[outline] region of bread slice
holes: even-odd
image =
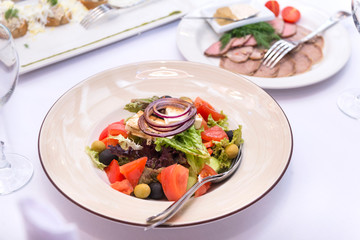
[[[94,8],[102,4],[104,4],[108,2],[107,0],[80,0],[81,3],[88,9],[89,9],[89,10]]]
[[[69,23],[72,17],[71,12],[65,12],[63,8],[61,6],[57,5],[50,8],[53,13],[53,16],[47,18],[47,24],[46,22],[45,26],[52,26],[54,27],[62,25]]]

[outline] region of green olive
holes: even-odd
[[[106,146],[104,142],[100,141],[94,141],[91,145],[91,149],[98,152],[101,152],[106,149]]]
[[[139,184],[137,185],[136,185],[134,190],[134,194],[137,198],[141,198],[144,199],[148,197],[150,195],[151,191],[151,190],[148,184]]]
[[[234,144],[232,144],[228,145],[225,149],[225,152],[227,156],[231,159],[234,159],[237,155],[239,150],[238,146]]]

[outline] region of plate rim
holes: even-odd
[[[82,85],[91,79],[116,70],[136,65],[159,64],[182,64],[195,65],[206,68],[212,68],[217,70],[226,72],[226,74],[230,74],[241,78],[251,84],[270,97],[279,108],[288,125],[289,135],[291,141],[288,158],[284,167],[281,172],[272,185],[269,186],[267,190],[246,205],[230,212],[219,216],[196,222],[170,225],[162,225],[157,228],[179,228],[193,226],[197,226],[223,219],[236,214],[256,203],[268,194],[280,181],[289,167],[292,157],[294,145],[293,133],[291,125],[287,116],[279,103],[269,94],[263,89],[245,77],[211,65],[202,63],[188,61],[168,60],[155,60],[153,61],[143,61],[121,65],[107,69],[86,78],[73,86],[66,91],[55,101],[46,114],[41,124],[38,136],[38,154],[41,165],[47,177],[55,188],[66,198],[76,205],[85,210],[96,215],[108,220],[127,225],[141,227],[145,227],[149,225],[123,220],[108,216],[92,210],[88,207],[78,202],[72,198],[54,182],[45,166],[41,153],[40,145],[43,128],[48,116],[59,101],[63,99],[63,97],[73,90]]]

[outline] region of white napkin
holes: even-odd
[[[23,218],[27,234],[27,239],[32,240],[39,240],[43,239],[50,240],[78,240],[78,230],[76,225],[72,223],[67,223],[60,213],[51,205],[40,201],[33,198],[24,198],[18,201],[18,202]]]

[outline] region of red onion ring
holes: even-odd
[[[188,102],[184,101],[180,99],[178,99],[184,102],[184,104],[183,104],[179,102],[181,104],[173,104],[171,105],[179,108],[186,107],[182,114],[171,116],[165,114],[159,113],[161,112],[157,111],[165,108],[170,105],[169,104],[168,102],[161,101],[154,104],[153,106],[154,114],[160,117],[165,118],[177,118],[183,116],[189,112],[192,104]],[[160,108],[159,106],[160,104]]]
[[[147,108],[144,110],[144,114],[143,114],[145,119],[148,124],[154,127],[163,128],[169,128],[178,126],[192,118],[196,115],[197,111],[196,107],[192,104],[187,102],[187,104],[190,104],[190,109],[187,116],[179,122],[171,124],[163,125],[165,124],[159,124],[153,121],[150,117],[154,112],[153,107],[157,102],[162,101],[167,102],[167,100],[165,99],[170,99],[172,98],[164,98],[155,101],[149,104]],[[174,100],[173,100],[169,103],[172,103],[172,104],[168,104],[168,106],[172,106],[172,105]],[[180,100],[184,102],[186,101]]]
[[[150,103],[144,111],[143,115],[140,116],[138,123],[140,130],[146,134],[155,137],[166,137],[175,135],[180,133],[188,129],[194,124],[197,111],[196,107],[192,104],[183,100],[174,98],[163,98]],[[149,117],[153,114],[163,118],[176,118],[186,116],[186,117],[182,119],[179,122],[171,124],[158,124]],[[173,106],[184,109],[184,112],[178,115],[174,116],[170,116],[160,113],[159,111],[169,106]]]
[[[178,128],[172,131],[160,133],[156,132],[150,131],[146,122],[143,114],[142,116],[140,116],[138,123],[140,128],[142,132],[150,136],[157,137],[167,137],[175,135],[180,133],[188,129],[194,124],[195,120],[194,118],[189,120]]]

